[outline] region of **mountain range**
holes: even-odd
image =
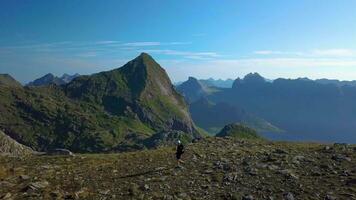
[[[192,121],[186,104],[183,97],[176,91],[164,69],[147,54],[143,53],[120,68],[87,76],[80,76],[66,84],[52,84],[39,87],[19,87],[14,80],[6,76],[1,76],[0,83],[7,81],[6,84],[0,84],[0,127],[5,133],[19,142],[39,151],[45,151],[56,148],[65,148],[73,151],[82,152],[126,151],[153,147],[168,144],[179,138],[183,141],[189,141],[194,138],[201,137],[202,134]]]
[[[234,81],[233,79],[218,79],[211,78],[207,79],[199,79],[199,82],[203,83],[205,85],[213,87],[226,88],[231,88],[232,85]],[[174,84],[177,86],[181,85],[181,84],[185,81],[181,81]]]
[[[254,116],[261,118],[286,132],[283,134],[277,134],[265,133],[271,138],[276,139],[318,141],[349,142],[356,143],[356,137],[355,133],[356,127],[356,89],[350,82],[332,81],[311,80],[306,78],[292,79],[284,79],[280,78],[272,81],[269,81],[257,73],[250,73],[242,79],[238,78],[235,80],[231,88],[215,88],[216,92],[208,93],[204,93],[203,97],[214,104],[226,104],[232,107],[243,109]],[[196,124],[207,122],[212,120],[215,121],[216,115],[210,114],[206,114],[206,110],[197,112],[205,117],[204,121]],[[193,98],[188,94],[201,94],[193,91],[187,92],[190,89],[186,88],[181,91],[187,99]],[[202,106],[202,102],[196,105],[192,101],[193,108],[198,105]],[[192,114],[193,119],[198,114]],[[225,118],[228,114],[222,114]]]
[[[186,101],[190,103],[189,108],[193,119],[196,124],[200,127],[206,130],[211,134],[215,134],[223,128],[226,124],[239,122],[244,124],[257,130],[261,132],[280,132],[281,130],[267,121],[250,113],[238,106],[234,106],[228,103],[224,102],[213,102],[208,99],[210,95],[211,97],[214,93],[218,93],[224,89],[213,86],[206,85],[204,82],[193,77],[189,77],[189,79],[178,86],[177,85],[177,90],[182,93],[186,100]]]
[[[45,75],[44,76],[37,79],[27,84],[27,86],[44,86],[52,84],[59,85],[63,85],[70,82],[71,81],[75,78],[79,76],[81,76],[77,73],[73,75],[64,74],[60,77],[54,76],[53,74],[49,73]]]

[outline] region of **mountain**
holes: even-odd
[[[147,54],[143,53],[120,68],[87,76],[81,76],[64,85],[50,85],[42,87],[9,88],[0,86],[0,128],[4,129],[6,133],[16,140],[37,150],[45,151],[55,148],[64,148],[78,152],[94,152],[135,150],[154,146],[152,138],[160,140],[171,138],[170,142],[175,139],[190,140],[196,137],[201,137],[200,133],[196,128],[191,118],[186,104],[183,98],[173,87],[165,71]]]
[[[45,86],[51,84],[62,85],[66,83],[61,79],[57,77],[50,73],[44,76],[33,81],[27,84],[27,86]]]
[[[249,126],[259,131],[264,132],[280,132],[281,130],[274,126],[270,123],[263,119],[253,115],[242,109],[236,106],[233,106],[224,102],[214,103],[205,98],[201,98],[201,99],[190,104],[190,111],[193,119],[196,124],[200,127],[206,130],[212,134],[216,133],[223,127],[227,124],[240,122]]]
[[[28,155],[34,153],[34,151],[30,148],[18,143],[17,141],[8,136],[2,131],[0,129],[0,155],[4,155],[21,156]]]
[[[66,74],[64,74],[59,78],[62,80],[66,83],[69,83],[70,82],[77,77],[78,77],[81,75],[77,73],[73,75],[69,75],[65,73]]]
[[[27,86],[44,86],[52,84],[59,85],[63,85],[70,82],[71,81],[75,78],[81,75],[77,74],[72,75],[64,74],[60,77],[54,76],[53,74],[49,73],[44,76],[33,81],[27,84]]]
[[[223,128],[217,135],[216,133],[216,137],[230,137],[244,139],[262,139],[257,133],[257,131],[246,126],[238,123],[234,123],[224,126]]]
[[[219,90],[218,88],[206,85],[197,79],[193,77],[189,77],[187,81],[184,82],[177,86],[177,90],[184,96],[187,102],[193,102],[199,99]]]
[[[234,81],[233,79],[225,79],[227,80],[220,79],[216,79],[211,78],[207,79],[200,79],[199,81],[204,84],[208,86],[211,86],[221,88],[231,88]]]
[[[335,84],[323,84],[306,78],[300,79],[277,79],[272,82],[266,81],[263,77],[255,73],[248,75],[242,79],[236,79],[232,88],[219,91],[207,97],[211,102],[223,102],[234,106],[238,106],[270,122],[283,130],[287,131],[291,140],[300,140],[350,142],[356,143],[356,136],[353,131],[356,130],[356,95],[356,87],[348,85],[343,86],[339,86]]]
[[[4,86],[13,87],[22,87],[22,85],[12,77],[8,74],[0,74],[0,85]]]
[[[342,81],[334,79],[319,79],[315,80],[315,82],[323,84],[333,84],[339,86],[356,86],[356,81]]]

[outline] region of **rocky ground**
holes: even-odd
[[[111,154],[87,154],[72,156],[34,156],[22,158],[4,156],[0,157],[0,199],[167,199],[246,199],[304,199],[356,199],[356,146],[341,144],[327,145],[304,143],[293,143],[240,140],[229,138],[208,138],[188,146],[183,158],[185,162],[180,169],[176,167],[173,148],[166,148],[129,153]]]

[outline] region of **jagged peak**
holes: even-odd
[[[243,80],[245,81],[249,81],[258,82],[256,81],[261,82],[265,82],[265,78],[260,75],[259,73],[255,72],[254,73],[250,73],[245,76]]]
[[[51,73],[49,73],[45,75],[41,78],[50,78],[48,77],[53,78],[56,77]]]
[[[197,78],[190,76],[188,77],[188,81],[194,81],[199,82],[199,80]]]

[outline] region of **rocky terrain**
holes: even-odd
[[[289,200],[298,199],[356,199],[356,146],[342,144],[326,145],[310,143],[297,143],[275,142],[256,140],[246,140],[230,138],[206,138],[192,144],[187,145],[186,152],[183,156],[184,163],[177,168],[174,156],[174,148],[164,148],[130,153],[110,154],[78,154],[74,156],[32,156],[25,158],[8,157],[4,156],[0,157],[0,199],[167,199],[242,199],[246,200],[257,199],[285,199]]]
[[[15,140],[8,136],[0,130],[0,155],[4,155],[19,156],[28,155],[34,153],[34,151],[30,148],[19,143]]]

